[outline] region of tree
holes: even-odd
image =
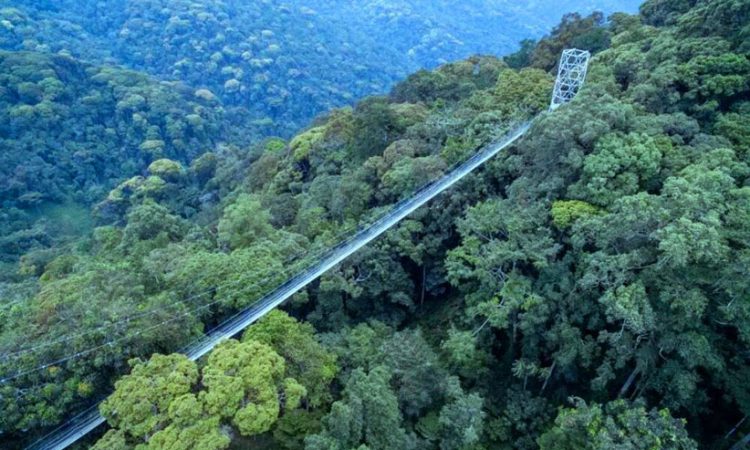
[[[529,39],[525,39],[520,42],[520,48],[514,53],[503,58],[510,68],[519,69],[529,66],[532,54],[537,44],[536,40]]]
[[[282,311],[274,310],[247,330],[243,336],[243,342],[253,341],[270,346],[285,360],[285,375],[295,379],[306,389],[309,406],[316,408],[321,407],[330,400],[329,386],[338,371],[335,356],[327,350],[317,341],[313,327],[309,324],[299,322]]]
[[[487,302],[496,295],[515,267],[521,264],[543,269],[560,249],[552,238],[550,229],[546,227],[547,215],[539,203],[531,207],[525,207],[508,199],[493,199],[473,206],[458,223],[458,228],[463,238],[463,244],[450,252],[446,264],[449,279],[453,284],[457,285],[468,279],[478,283],[470,289],[472,299],[481,299]]]
[[[526,68],[518,71],[506,69],[500,72],[497,83],[494,89],[495,101],[491,106],[493,110],[499,110],[503,115],[510,116],[521,111],[529,115],[535,115],[549,106],[549,94],[553,85],[553,78],[547,73],[538,69]]]
[[[551,210],[552,221],[557,227],[562,229],[567,228],[573,224],[576,220],[600,213],[600,209],[584,201],[571,200],[569,201],[557,201],[553,203]]]
[[[569,13],[563,16],[562,22],[555,27],[550,35],[540,40],[531,56],[531,66],[549,71],[556,67],[560,54],[564,48],[576,47],[594,52],[602,51],[610,46],[610,33],[604,28],[605,16],[600,12],[595,12],[585,18],[577,13]]]
[[[171,402],[169,408],[169,416],[171,423],[165,428],[157,432],[148,440],[147,449],[182,448],[192,448],[204,450],[221,450],[227,448],[231,441],[230,436],[220,426],[220,417],[208,414],[203,406],[193,393],[180,396]]]
[[[545,397],[536,395],[529,390],[525,390],[517,384],[501,392],[499,401],[492,402],[489,398],[485,401],[488,412],[484,429],[488,437],[489,442],[501,449],[534,450],[539,448],[537,441],[538,437],[552,425],[556,412],[549,402]]]
[[[108,430],[91,448],[94,450],[130,450],[134,448],[132,445],[128,444],[127,440],[124,434],[121,430]]]
[[[674,419],[666,409],[648,411],[640,404],[633,404],[620,400],[602,406],[597,404],[590,405],[580,399],[574,399],[574,407],[561,409],[555,422],[555,426],[540,437],[538,441],[541,450],[588,449],[607,449],[611,448],[634,449],[697,449],[696,443],[689,438],[684,428],[684,420]]]
[[[143,203],[132,208],[127,215],[127,224],[124,230],[120,247],[122,251],[131,254],[137,262],[153,249],[163,247],[170,243],[181,239],[186,229],[186,223],[179,217],[174,214],[166,207],[148,199]]]
[[[663,26],[675,23],[678,18],[696,4],[696,0],[647,0],[640,8],[641,15],[648,24],[656,26]]]
[[[448,336],[441,344],[441,348],[445,353],[450,363],[451,368],[467,378],[478,378],[485,375],[484,370],[488,355],[478,348],[476,334],[469,331],[462,331],[452,327],[448,332]]]
[[[399,401],[399,409],[407,416],[420,416],[423,412],[442,398],[446,389],[446,379],[447,375],[438,360],[437,355],[424,338],[420,329],[399,331],[383,344],[381,350],[384,364],[392,370],[391,385],[395,388]]]
[[[356,147],[354,157],[361,161],[371,156],[381,153],[405,131],[405,127],[400,123],[398,114],[388,103],[385,98],[371,98],[359,104],[354,113],[354,126],[353,135],[357,138],[353,143]]]
[[[182,166],[179,162],[167,159],[161,159],[153,162],[149,165],[148,170],[151,175],[157,176],[167,181],[176,181],[180,179],[184,173],[184,170]]]
[[[346,450],[363,445],[372,450],[407,450],[415,447],[414,438],[406,432],[402,426],[402,418],[398,408],[398,400],[389,387],[390,373],[386,367],[376,367],[368,373],[360,369],[355,370],[350,376],[343,393],[343,399],[332,404],[331,411],[323,420],[323,432],[306,438],[306,450]]]
[[[202,383],[204,388],[199,397],[209,414],[228,419],[243,435],[248,436],[267,432],[285,410],[292,410],[298,407],[306,393],[306,389],[292,378],[285,378],[285,361],[272,348],[264,344],[250,340],[242,343],[230,339],[212,351],[202,373]]]
[[[271,234],[272,228],[270,224],[270,215],[262,206],[259,200],[247,194],[240,194],[235,201],[225,208],[223,216],[219,222],[218,226],[219,240],[230,248],[235,249],[246,247],[259,240]]]
[[[476,394],[465,394],[456,380],[452,379],[450,384],[451,386],[449,391],[450,401],[440,410],[439,421],[441,427],[440,438],[440,450],[460,450],[470,448],[479,443],[483,432],[485,414],[482,410],[483,402],[482,397]]]
[[[305,448],[305,437],[321,432],[321,419],[323,416],[323,411],[309,411],[302,409],[286,412],[279,420],[276,424],[273,430],[273,438],[275,443],[281,448],[291,450],[301,450]]]
[[[136,360],[131,360],[132,372],[116,383],[115,392],[101,404],[100,411],[111,426],[120,430],[129,440],[147,442],[157,432],[166,427],[170,420],[169,413],[172,402],[184,395],[190,393],[197,382],[199,374],[196,364],[182,355],[155,355],[147,362]]]
[[[662,155],[662,151],[658,142],[646,135],[629,134],[625,136],[612,135],[606,136],[598,141],[595,152],[585,158],[583,176],[577,185],[569,188],[572,195],[588,199],[598,206],[606,206],[618,198],[644,190],[648,190],[658,186]]]
[[[647,1],[642,15],[567,16],[551,35],[507,61],[529,66],[517,71],[494,57],[474,57],[415,74],[390,94],[321,116],[290,141],[255,139],[259,133],[303,128],[290,102],[307,116],[376,86],[366,80],[371,67],[346,64],[313,39],[293,49],[285,31],[320,26],[330,7],[290,8],[270,2],[129,2],[126,8],[105,8],[108,2],[38,1],[0,10],[0,44],[35,51],[0,54],[0,170],[0,266],[0,374],[16,378],[0,384],[0,424],[10,445],[62,420],[74,408],[107,391],[132,357],[172,351],[253,302],[413,190],[506,132],[515,121],[537,117],[523,138],[435,201],[307,287],[288,307],[298,317],[307,317],[321,333],[276,312],[196,366],[204,370],[185,392],[152,398],[114,395],[145,435],[131,436],[126,422],[106,435],[98,447],[218,448],[247,441],[284,448],[534,449],[543,432],[546,446],[652,447],[673,445],[688,433],[702,445],[745,440],[750,410],[748,347],[750,340],[750,198],[748,158],[748,1]],[[80,10],[93,47],[97,29],[124,47],[107,55],[189,83],[154,83],[139,74],[81,64],[57,51],[72,48],[77,21],[65,13]],[[544,114],[560,50],[571,45],[596,51],[587,82],[574,102]],[[105,197],[96,219],[108,222],[89,238],[64,237],[63,213],[49,204],[70,200],[88,205]],[[424,43],[386,49],[415,59],[452,47],[440,22],[433,22]],[[359,2],[355,12],[422,35],[410,12]],[[169,367],[125,383],[145,394],[173,373]],[[331,66],[336,87],[304,72]],[[66,17],[65,27],[34,27],[50,15]],[[354,36],[337,36],[359,52],[351,61],[369,53]],[[156,410],[156,424],[132,412],[141,404]],[[424,11],[438,11],[447,3],[422,0]],[[481,0],[466,0],[460,7],[473,12]],[[586,405],[565,405],[568,396],[585,399]],[[340,88],[357,77],[357,89]],[[264,27],[245,32],[261,19]]]
[[[232,440],[227,425],[233,425],[244,437],[268,432],[281,416],[298,408],[306,394],[306,389],[292,378],[285,377],[285,361],[270,346],[250,340],[243,343],[229,339],[211,352],[205,365],[199,373],[197,364],[182,355],[155,355],[147,362],[132,360],[133,371],[116,383],[115,392],[102,403],[100,411],[114,429],[100,440],[95,448],[129,448],[133,445],[150,449],[175,448],[192,448],[208,450],[220,450],[228,447]]]

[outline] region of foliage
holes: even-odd
[[[241,342],[229,341],[211,353],[203,372],[202,382],[204,389],[198,398],[204,402],[207,413],[230,419],[242,435],[253,435],[268,431],[284,409],[293,410],[299,406],[302,398],[306,395],[306,389],[291,378],[284,378],[285,366],[284,359],[277,354],[267,345],[252,341]],[[283,402],[278,398],[283,395]]]
[[[561,410],[552,429],[540,437],[539,444],[541,450],[564,449],[599,449],[612,448],[635,449],[648,448],[671,449],[697,449],[695,442],[688,438],[682,421],[672,418],[667,409],[646,411],[644,407],[639,405],[631,405],[622,400],[611,402],[603,407],[597,404],[589,405],[577,398],[574,408]]]
[[[602,448],[727,448],[747,435],[750,318],[749,190],[747,53],[743,2],[720,0],[710,2],[648,1],[639,16],[567,16],[553,33],[508,59],[474,57],[410,76],[385,97],[374,97],[319,118],[290,142],[272,138],[250,146],[227,143],[202,148],[188,159],[165,154],[174,142],[151,128],[133,144],[144,163],[96,199],[99,226],[70,246],[61,246],[41,228],[17,227],[0,244],[16,252],[24,271],[0,285],[0,373],[13,377],[0,385],[2,430],[14,446],[109,391],[131,358],[175,351],[248,306],[388,208],[532,115],[537,119],[521,141],[330,271],[246,332],[242,342],[228,341],[197,364],[175,355],[138,363],[104,405],[125,405],[123,421],[106,409],[114,426],[99,447],[221,448],[248,442],[275,449],[465,449]],[[549,114],[544,112],[560,47],[579,45],[595,51],[587,84],[574,101]],[[232,109],[223,92],[159,84],[218,114]],[[44,89],[22,78],[13,94],[19,117],[44,101]],[[27,223],[34,194],[2,211],[10,223]],[[161,392],[172,374],[184,367],[191,375],[174,394]],[[233,72],[220,84],[232,93],[241,97],[244,77]],[[134,94],[117,101],[126,110],[151,105]],[[169,27],[193,26],[180,16]],[[270,42],[278,34],[272,29],[259,35]],[[217,66],[225,58],[209,46]],[[146,418],[139,404],[157,411]],[[201,122],[185,114],[188,127]]]
[[[336,360],[334,355],[321,346],[317,341],[312,326],[306,323],[301,323],[281,311],[272,311],[257,324],[246,331],[243,337],[243,341],[256,341],[270,346],[286,360],[286,376],[296,379],[307,391],[306,399],[310,407],[320,407],[330,399],[329,386],[337,372]]]
[[[338,450],[357,448],[364,444],[369,449],[390,450],[415,448],[413,440],[400,425],[401,419],[397,399],[389,387],[390,372],[383,366],[372,369],[368,374],[361,369],[354,370],[343,392],[343,399],[334,403],[331,407],[331,412],[323,419],[324,429],[322,433],[310,436],[306,440],[306,449],[311,450],[325,449]]]
[[[412,71],[479,54],[502,54],[513,49],[519,39],[539,36],[565,12],[577,7],[585,10],[627,8],[633,12],[638,4],[633,0],[605,0],[582,6],[569,0],[562,2],[544,1],[521,10],[508,0],[487,3],[479,0],[464,1],[458,8],[450,1],[371,1],[352,3],[324,0],[310,0],[296,6],[275,2],[156,0],[109,0],[88,5],[73,1],[5,0],[10,7],[0,12],[0,49],[63,53],[96,63],[112,62],[165,79],[177,79],[196,88],[195,96],[210,102],[216,100],[231,106],[230,114],[250,117],[242,131],[256,136],[279,135],[287,136],[302,127],[317,114],[386,89]],[[35,97],[34,89],[26,89],[27,97]]]
[[[552,221],[558,228],[562,229],[570,227],[575,222],[580,219],[588,217],[599,213],[600,209],[595,206],[583,201],[575,200],[561,200],[553,202],[551,209]]]
[[[165,193],[162,179],[173,181],[180,171],[177,167],[168,167],[166,157],[174,160],[172,164],[186,163],[224,138],[224,111],[217,105],[206,105],[181,92],[174,85],[160,84],[141,74],[107,67],[90,66],[66,56],[21,52],[1,52],[0,57],[0,142],[4,149],[0,158],[0,175],[4,180],[0,187],[0,214],[15,216],[1,224],[3,234],[21,233],[13,237],[17,248],[3,248],[2,259],[16,259],[28,250],[63,245],[70,237],[56,229],[54,225],[33,213],[34,208],[50,209],[54,204],[80,204],[83,208],[96,202],[122,179],[144,170],[152,163],[152,176],[147,179],[135,178],[122,190],[139,189],[142,195],[157,195]],[[27,237],[31,230],[46,234],[46,239]],[[192,124],[185,116],[195,118]]]
[[[223,215],[218,224],[218,240],[232,249],[247,247],[271,233],[270,216],[257,199],[253,199],[250,195],[243,194],[234,202],[225,209]]]
[[[285,361],[267,345],[253,341],[241,342],[230,340],[217,347],[201,370],[200,381],[197,364],[181,355],[155,355],[147,362],[132,360],[133,371],[116,383],[115,392],[101,405],[100,411],[114,429],[98,442],[94,448],[111,448],[115,446],[126,448],[128,444],[140,444],[137,448],[185,448],[220,449],[227,448],[231,441],[225,427],[231,423],[242,436],[254,435],[268,431],[283,413],[298,408],[307,391],[292,378],[284,378]]]
[[[112,426],[133,437],[150,436],[166,426],[170,419],[173,402],[189,393],[198,379],[198,371],[194,363],[179,355],[155,355],[145,364],[136,360],[130,361],[133,368],[131,374],[118,381],[114,394],[101,404],[100,411],[109,421]]]

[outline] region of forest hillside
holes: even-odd
[[[311,450],[742,449],[750,440],[750,208],[750,3],[743,0],[647,0],[636,14],[568,16],[548,35],[503,58],[475,56],[411,74],[386,96],[371,97],[319,117],[291,139],[271,138],[248,144],[238,141],[220,100],[202,92],[81,63],[68,57],[13,52],[0,56],[11,67],[35,67],[76,79],[76,90],[108,82],[112,93],[97,100],[112,112],[92,122],[93,134],[114,132],[119,146],[159,152],[95,202],[90,232],[61,244],[33,244],[17,250],[18,268],[0,287],[0,436],[8,448],[18,448],[97,400],[108,425],[80,446],[101,449],[298,449]],[[522,141],[296,295],[291,301],[195,363],[176,352],[260,297],[387,208],[531,116],[538,118]],[[573,103],[546,113],[560,51],[574,45],[594,52],[587,83]],[[80,95],[49,96],[42,78],[25,87],[20,79],[40,71],[20,69],[4,100],[25,115],[45,102],[78,108]],[[131,96],[154,133],[183,130],[179,139],[154,139],[134,121],[118,122],[119,104]],[[66,178],[86,165],[52,166],[49,179]],[[104,154],[112,163],[134,164],[142,153]],[[150,107],[149,95],[169,96],[169,113]],[[13,211],[28,215],[29,207],[10,193]],[[206,146],[194,154],[174,141]]]
[[[576,11],[585,16],[594,11],[636,11],[638,0],[539,1],[519,3],[506,0],[465,0],[460,2],[425,0],[343,0],[268,1],[116,0],[94,1],[64,0],[0,0],[0,49],[63,53],[95,64],[110,63],[145,72],[165,80],[179,80],[197,88],[208,88],[227,105],[239,109],[252,118],[243,127],[244,133],[253,137],[279,135],[286,138],[306,125],[315,115],[371,94],[382,93],[414,71],[477,54],[503,55],[515,50],[521,39],[541,37],[558,22],[562,14]]]
[[[0,73],[0,143],[5,151],[0,154],[0,263],[0,281],[13,278],[15,263],[31,249],[61,247],[91,230],[88,210],[122,181],[147,174],[148,164],[165,157],[185,165],[219,145],[246,147],[270,136],[289,137],[309,124],[316,115],[370,94],[387,92],[392,85],[418,69],[478,53],[507,54],[524,38],[542,36],[571,5],[545,0],[521,8],[505,0],[456,2],[311,0],[293,5],[278,1],[105,0],[97,1],[0,0],[0,47],[3,69]],[[621,8],[636,10],[636,0],[599,0],[577,5],[576,10],[586,14],[597,7],[610,11]],[[592,20],[604,21],[602,13]]]

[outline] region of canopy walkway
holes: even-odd
[[[196,360],[208,353],[221,342],[236,335],[355,252],[383,234],[407,216],[455,184],[494,156],[519,140],[531,127],[533,119],[516,127],[500,139],[482,149],[435,181],[427,185],[409,197],[394,205],[379,219],[328,250],[323,256],[270,292],[249,307],[241,311],[187,349],[184,353],[192,360]],[[105,422],[96,405],[83,412],[32,445],[29,449],[40,450],[63,449],[69,446]],[[583,83],[588,62],[588,52],[577,51],[572,57],[570,51],[563,53],[551,110],[572,99]]]

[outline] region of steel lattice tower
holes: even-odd
[[[564,49],[560,60],[558,73],[554,88],[552,99],[550,106],[550,110],[554,110],[563,104],[570,102],[576,95],[584,83],[587,74],[588,66],[591,55],[588,51],[576,49]]]

